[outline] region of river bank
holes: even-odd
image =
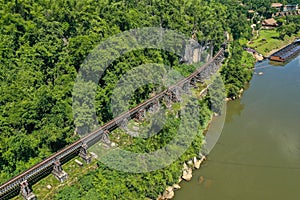
[[[183,164],[182,164],[178,166],[182,166],[177,169],[180,173],[180,176],[178,177],[178,181],[174,183],[171,186],[167,185],[162,193],[160,193],[156,199],[157,200],[166,200],[173,199],[175,195],[175,191],[177,191],[181,188],[180,184],[184,181],[188,182],[192,180],[193,175],[193,171],[200,169],[200,168],[202,164],[206,159],[206,155],[203,155],[202,152],[206,142],[205,139],[197,142],[200,143],[197,145],[193,144],[196,146],[200,146],[200,149],[197,150],[199,151],[198,155],[193,155],[195,156],[188,155],[188,159],[184,160]],[[209,116],[209,121],[208,119],[202,127],[206,127],[201,131],[201,135],[205,136],[210,127],[211,124],[214,118],[214,113],[210,113]],[[204,90],[207,90],[207,87],[199,92],[199,94],[203,93]],[[196,148],[193,145],[189,148]],[[187,154],[189,153],[184,153]]]
[[[193,173],[197,172],[203,164],[206,159],[206,155],[203,155],[198,157],[193,157],[185,161],[181,170],[182,172],[181,176],[180,176],[178,181],[175,185],[171,186],[167,186],[163,193],[158,196],[156,200],[162,200],[171,199],[176,196],[175,195],[174,191],[176,191],[180,189],[181,188],[180,184],[184,179],[185,181],[183,182],[188,182],[192,181]],[[225,123],[226,109],[222,116],[212,115],[210,120],[206,126],[206,129],[204,133],[205,136],[210,136],[211,133],[205,134],[212,128],[211,124],[215,121],[221,121],[221,125],[218,125],[218,128],[214,128],[215,135],[213,140],[214,140],[210,146],[209,152],[211,150],[217,142],[221,134],[223,126],[224,121]],[[245,90],[248,86],[249,85],[245,83],[244,87],[238,90],[237,95],[235,96],[225,98],[225,103],[235,100],[240,99],[242,96]],[[201,184],[204,181],[203,177],[199,177],[197,181]],[[247,54],[248,53],[243,53],[242,58],[243,56],[242,60],[246,60]],[[253,69],[254,67],[255,62],[254,61],[251,65]],[[220,120],[218,120],[218,118],[223,118]],[[201,146],[203,147],[203,143]],[[229,56],[228,61],[230,58]]]
[[[298,131],[299,127],[299,93],[297,92],[299,88],[298,78],[299,72],[298,62],[300,57],[299,56],[290,62],[285,64],[285,67],[275,67],[266,60],[261,63],[257,63],[258,67],[262,65],[267,67],[258,69],[263,72],[265,76],[254,75],[249,87],[245,92],[242,99],[228,102],[226,119],[222,135],[217,144],[200,170],[195,170],[191,182],[181,184],[182,189],[175,193],[175,200],[187,199],[190,200],[196,200],[200,198],[207,199],[213,199],[234,200],[243,199],[247,200],[256,199],[296,199],[300,196],[297,187],[299,183],[299,148],[300,143]],[[287,99],[286,96],[293,97]]]
[[[296,38],[300,36],[300,31],[299,33],[292,36],[291,37],[287,36],[284,37],[284,41],[279,38],[279,33],[275,30],[277,29],[272,29],[270,30],[260,30],[260,33],[258,37],[248,42],[247,47],[254,49],[257,53],[263,55],[261,56],[266,58],[288,45],[292,43],[295,39]],[[262,60],[256,56],[254,57],[258,60]]]
[[[274,53],[292,43],[299,34],[291,37],[285,37],[284,41],[279,39],[279,33],[274,30],[263,30],[263,34],[258,37],[255,42],[251,41],[248,43],[248,47],[252,48],[256,50],[256,52],[252,54],[253,56],[256,60],[256,62],[261,61],[262,61],[267,58]],[[195,170],[193,171],[189,168],[187,168],[187,164],[185,163],[182,171],[185,172],[186,170],[186,174],[190,174],[187,181],[185,182],[188,182],[192,180],[193,173],[196,173],[200,171],[199,168],[194,168]],[[226,101],[230,101],[234,100],[239,99],[241,98],[244,91],[244,89],[241,89],[238,96],[231,98],[226,98]],[[200,176],[197,180],[200,185],[204,182],[204,180],[203,176]],[[170,191],[170,187],[169,187],[165,190],[165,194],[170,194],[169,191]],[[157,200],[166,199],[170,199],[168,198],[164,198],[163,194],[161,199],[161,195]],[[191,165],[194,163],[192,159],[187,162]],[[171,193],[172,193],[172,199],[174,195],[174,194],[174,188]],[[260,72],[259,75],[263,74],[263,72]],[[175,189],[176,190],[180,189],[181,187]],[[180,181],[177,185],[179,186]]]
[[[192,180],[193,174],[198,174],[201,170],[198,169],[200,168],[195,168],[194,166],[193,171],[191,168],[187,168],[188,165],[185,162],[182,170],[183,172],[188,171],[188,173],[182,175],[185,175],[190,174],[186,177],[188,177],[188,179],[183,179],[185,182],[189,182]],[[167,197],[171,197],[167,195],[170,194],[172,194],[172,198],[174,197],[174,191],[176,191],[180,189],[181,187],[179,184],[181,183],[182,179],[182,177],[181,177],[176,185],[180,186],[179,188],[174,188],[174,186],[172,192],[170,189],[170,187],[166,188],[166,189],[164,194],[159,196],[160,197],[156,200],[171,199],[171,198],[164,198]],[[284,42],[280,48],[274,49],[273,49],[266,54],[264,55],[268,56],[282,48],[283,48],[288,44],[294,40],[288,40]],[[239,99],[241,98],[244,92],[244,89],[241,89],[238,96],[233,98],[226,98],[226,102],[227,102]],[[199,176],[201,177],[196,178],[198,184],[200,184],[200,185],[206,181],[207,180],[204,180],[203,176]],[[188,162],[191,167],[193,163],[194,164],[193,160],[186,161]],[[254,56],[256,59],[258,61],[264,59],[257,59],[258,58]],[[209,129],[209,125],[213,122],[211,120],[208,126],[208,130]],[[206,156],[205,158],[203,161],[206,160]],[[202,160],[201,163],[202,164]],[[186,183],[188,184],[190,183]],[[169,192],[170,190],[171,192]]]
[[[181,165],[180,171],[181,173],[177,181],[174,185],[166,187],[163,193],[160,194],[155,200],[165,200],[175,198],[177,191],[181,189],[181,185],[189,182],[193,181],[195,173],[201,169],[207,159],[207,157],[214,146],[217,142],[222,132],[222,129],[225,121],[226,113],[226,103],[233,99],[226,99],[227,101],[224,101],[223,107],[221,110],[221,115],[216,114],[211,112],[210,118],[205,125],[206,129],[202,130],[202,134],[205,138],[201,143],[198,155],[190,158],[184,161]],[[197,179],[200,183],[204,181],[201,177]],[[243,92],[243,90],[240,91]]]
[[[193,170],[195,170],[199,169],[202,164],[206,159],[206,157],[207,156],[203,155],[202,156],[200,159],[196,157],[192,157],[194,158],[186,162],[184,162],[182,170],[182,176],[179,177],[178,182],[172,185],[173,186],[168,186],[163,193],[158,196],[156,200],[166,200],[174,198],[175,194],[174,192],[182,188],[181,187],[179,184],[184,180],[188,182],[192,180],[193,174]]]
[[[181,187],[175,189],[172,185],[173,189],[170,193],[170,186],[166,187],[165,191],[155,200],[163,200],[175,198],[176,200],[176,193],[181,190],[183,185],[189,184],[195,182],[202,185],[205,181],[202,176],[197,176],[196,174],[200,173],[206,164],[206,160],[209,159],[209,155],[212,150],[217,143],[221,135],[226,116],[226,104],[229,102],[225,102],[224,106],[222,109],[222,115],[211,115],[211,119],[208,122],[206,128],[203,132],[205,139],[201,145],[201,151],[204,155],[199,154],[199,157],[193,157],[185,161],[181,166],[181,175],[176,185]],[[172,198],[165,198],[170,194],[172,194]]]

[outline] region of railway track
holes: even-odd
[[[179,87],[183,88],[185,84],[190,84],[190,83],[205,79],[205,76],[210,76],[217,71],[224,57],[224,48],[221,48],[213,58],[208,62],[194,72],[189,76],[181,80],[174,85],[165,90],[153,97],[140,104],[134,108],[124,113],[113,119],[101,127],[85,136],[80,139],[72,144],[66,147],[54,154],[37,164],[20,174],[11,179],[0,186],[0,200],[8,199],[12,197],[17,195],[21,189],[21,184],[25,181],[29,183],[29,184],[33,184],[50,173],[56,161],[60,161],[61,163],[65,163],[73,157],[77,155],[81,148],[85,145],[89,147],[101,140],[102,136],[108,131],[111,131],[118,127],[123,120],[129,117],[131,118],[135,115],[141,110],[161,99],[169,92]]]

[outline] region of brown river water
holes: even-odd
[[[266,61],[256,64],[255,73],[249,85],[249,87],[244,93],[241,99],[233,101],[227,103],[227,109],[225,123],[219,139],[209,155],[207,160],[200,169],[193,172],[193,179],[189,182],[181,182],[182,189],[175,192],[175,200],[293,200],[300,200],[300,56],[299,56],[283,66],[275,66]],[[217,119],[212,123],[219,123]],[[259,72],[263,72],[263,75],[258,75]]]

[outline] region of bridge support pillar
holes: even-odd
[[[20,183],[21,190],[21,194],[24,198],[26,200],[37,200],[37,198],[30,188],[29,189],[29,185],[27,181],[27,180],[24,181]]]
[[[172,95],[169,91],[164,97],[164,100],[166,104],[166,107],[169,108],[171,107],[171,103]]]
[[[178,87],[172,90],[174,91],[171,91],[171,101],[174,102],[181,102],[182,101],[181,96],[181,92],[179,88]]]
[[[197,88],[198,87],[197,83],[200,81],[197,80],[197,76],[193,78],[192,78],[189,84],[191,88]]]
[[[55,161],[52,173],[57,179],[61,182],[65,181],[68,177],[68,174],[64,171],[63,170],[61,164],[59,160]]]
[[[146,110],[144,109],[142,109],[138,111],[136,115],[136,119],[139,121],[143,120],[145,118],[146,114]]]
[[[153,105],[153,112],[158,112],[159,111],[161,106],[159,100],[156,100]]]
[[[109,131],[107,130],[106,129],[102,135],[101,140],[104,144],[105,144],[109,146],[111,143],[111,142],[109,138]]]
[[[120,126],[123,130],[128,131],[128,123],[130,119],[131,118],[124,118],[120,124]]]
[[[190,94],[190,86],[191,88],[190,82],[188,82],[184,84],[182,88],[182,90],[185,92],[183,93]]]
[[[87,150],[88,147],[87,144],[83,144],[81,148],[80,149],[79,155],[88,165],[91,161],[91,157]]]
[[[157,100],[153,102],[147,110],[148,112],[153,114],[154,113],[158,112],[160,108],[160,102]]]

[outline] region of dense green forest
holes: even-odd
[[[278,24],[279,22],[280,26],[277,30],[278,33],[279,31],[279,38],[283,40],[286,35],[288,36],[292,36],[293,34],[297,34],[300,30],[300,17],[298,16],[287,16],[284,18],[279,18],[278,20]]]
[[[144,0],[140,1],[132,0],[104,0],[100,2],[93,0],[78,1],[72,0],[60,0],[56,1],[46,0],[16,0],[12,1],[0,0],[0,54],[0,93],[0,179],[1,183],[26,169],[79,138],[75,131],[72,109],[72,92],[77,73],[82,63],[91,50],[100,42],[111,36],[126,30],[144,27],[161,27],[178,31],[190,37],[194,36],[197,40],[214,40],[215,50],[219,49],[224,40],[224,32],[227,31],[231,37],[226,54],[228,58],[221,71],[222,77],[225,83],[228,97],[238,96],[240,91],[250,79],[253,62],[251,55],[243,51],[244,42],[251,38],[250,24],[246,19],[247,9],[234,0],[223,1],[189,0]],[[178,175],[178,168],[184,160],[196,154],[200,147],[199,141],[194,143],[184,156],[166,169],[140,175],[128,174],[110,170],[100,164],[99,169],[88,176],[82,177],[82,185],[65,188],[57,194],[57,199],[125,199],[141,199],[145,197],[155,198],[163,189],[165,185],[176,182]],[[111,92],[119,79],[126,71],[144,63],[159,63],[168,65],[176,69],[180,69],[179,58],[167,52],[159,50],[146,49],[128,53],[110,65],[108,70],[100,81],[97,91],[96,102],[97,117],[101,125],[111,119],[110,102]],[[153,148],[157,148],[169,139],[163,136],[179,125],[175,118],[170,114],[166,128],[157,136],[161,144]],[[148,97],[153,87],[147,87],[140,90],[131,102],[135,105]],[[203,106],[201,124],[203,130],[211,115],[206,100],[198,102]],[[151,141],[137,140],[137,145],[144,149]],[[113,190],[110,184],[117,188]]]

